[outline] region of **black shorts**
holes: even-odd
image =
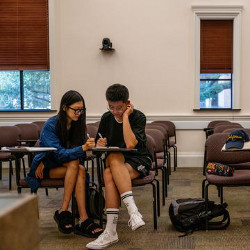
[[[49,173],[51,169],[56,168],[61,166],[63,165],[59,163],[48,157],[45,157],[42,161],[43,165],[44,163],[43,175],[43,179],[48,179],[50,178]]]
[[[125,163],[128,163],[134,169],[138,172],[140,173],[140,177],[144,177],[148,175],[152,167],[152,161],[150,157],[148,156],[128,155],[124,155],[125,161]]]

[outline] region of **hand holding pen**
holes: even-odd
[[[85,144],[82,146],[84,152],[85,151],[86,151],[93,148],[94,146],[95,148],[95,138],[91,138],[89,134],[87,132],[87,136],[88,138]]]
[[[103,136],[99,133],[98,132],[99,138],[97,141],[97,147],[105,147],[107,143],[107,138],[103,138]]]

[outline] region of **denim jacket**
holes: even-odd
[[[58,164],[60,167],[63,163],[82,158],[86,158],[86,152],[83,151],[82,146],[78,146],[73,148],[68,149],[63,147],[58,136],[56,126],[57,126],[58,116],[54,116],[50,118],[45,123],[41,132],[40,139],[40,147],[54,147],[58,150],[51,152],[44,152],[36,153],[31,165],[30,171],[26,179],[30,187],[32,192],[36,192],[41,184],[41,179],[36,179],[35,174],[36,170],[41,161],[48,157]]]

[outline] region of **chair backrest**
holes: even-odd
[[[163,152],[164,152],[165,148],[165,138],[164,134],[160,131],[156,129],[145,129],[146,134],[150,135],[153,138],[155,142],[155,151],[156,153]]]
[[[147,123],[145,129],[156,129],[160,131],[164,134],[166,142],[166,144],[169,138],[168,133],[168,131],[165,126],[162,126],[158,124],[154,124],[150,123],[148,125]]]
[[[34,124],[38,126],[39,136],[41,132],[44,125],[45,121],[36,121],[31,123]]]
[[[250,162],[250,156],[249,151],[237,151],[227,152],[223,151],[223,153],[221,150],[227,139],[228,135],[229,134],[223,133],[218,133],[212,135],[208,137],[205,144],[206,156],[206,162],[215,162],[227,164],[235,164],[239,163]]]
[[[209,122],[207,126],[207,128],[212,128],[210,129],[214,128],[215,125],[221,123],[226,123],[224,124],[228,123],[232,123],[230,121],[224,120],[215,120],[210,122]]]
[[[214,133],[221,133],[225,130],[231,128],[235,128],[235,129],[239,128],[243,128],[242,125],[241,125],[237,123],[232,123],[230,124],[220,125],[215,127],[214,129]]]
[[[20,136],[21,132],[19,128],[15,126],[0,126],[0,147],[11,147],[19,145],[18,141],[20,138]]]
[[[229,134],[233,131],[237,129],[239,129],[245,131],[249,136],[250,134],[250,129],[242,128],[228,128],[222,132],[225,133]]]
[[[152,136],[148,134],[146,134],[147,140],[146,146],[152,157],[153,161],[155,161],[155,153],[154,155],[155,149],[155,142]]]
[[[27,123],[22,124],[16,124],[15,126],[19,128],[21,132],[20,139],[23,140],[38,140],[39,138],[39,131],[38,126],[32,123]]]
[[[174,123],[170,121],[153,121],[152,124],[164,124],[166,127],[167,128],[169,137],[176,137],[176,128]]]
[[[150,124],[155,124],[163,126],[167,129],[168,133],[168,147],[169,145],[170,138],[173,138],[175,145],[177,141],[176,134],[176,128],[174,123],[170,121],[155,121]]]
[[[87,133],[91,136],[89,137],[95,138],[98,130],[98,127],[91,124],[87,124],[86,126],[87,130]]]

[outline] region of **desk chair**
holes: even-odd
[[[216,120],[209,122],[206,129],[205,127],[204,130],[205,134],[206,132],[206,139],[207,139],[209,135],[213,134],[214,130],[213,132],[215,126],[218,124],[229,124],[232,122],[225,120]]]
[[[159,184],[158,180],[155,179],[155,171],[150,171],[149,175],[143,178],[139,178],[132,180],[131,185],[132,183],[132,187],[143,186],[149,184],[152,186],[153,196],[153,216],[154,220],[153,225],[154,225],[154,229],[157,230],[157,204],[159,204],[159,199],[157,198],[159,194]],[[97,169],[98,183],[98,187],[100,194],[103,194],[103,187],[105,186],[103,176],[104,167],[105,161],[101,158],[101,154],[97,154]],[[99,205],[100,213],[99,211],[100,217],[100,226],[103,227],[103,215],[102,206],[103,208],[102,199],[102,195],[100,195]],[[159,208],[158,210],[158,216],[159,214]],[[155,186],[155,182],[157,183]]]
[[[176,132],[176,128],[174,123],[170,121],[155,121],[151,123],[154,124],[164,125],[166,128],[167,129],[169,138],[167,146],[168,149],[173,148],[174,152],[174,171],[176,171],[177,167],[177,147],[176,142],[177,144]],[[169,157],[171,160],[170,154],[169,152]]]
[[[40,137],[40,134],[44,125],[45,121],[36,121],[31,123],[37,125],[39,134]]]
[[[3,147],[12,147],[17,146],[19,145],[18,141],[20,138],[20,130],[18,127],[12,126],[0,126],[0,148]],[[10,153],[6,152],[0,152],[0,181],[2,178],[2,163],[5,162],[9,162],[9,190],[11,190],[12,186],[12,176],[13,172],[12,161],[16,160],[15,159],[15,156]]]
[[[167,197],[167,185],[169,181],[169,173],[167,168],[166,167],[166,159],[165,154],[166,156],[165,147],[165,143],[164,136],[162,132],[156,129],[146,129],[146,130],[148,149],[150,148],[150,144],[153,144],[153,149],[154,149],[152,153],[154,161],[152,165],[152,170],[156,171],[156,177],[158,174],[158,170],[161,170],[162,174],[162,201],[163,207],[165,204],[165,197]],[[159,158],[157,158],[157,154],[161,154],[159,153],[163,153],[164,156],[163,159]]]

